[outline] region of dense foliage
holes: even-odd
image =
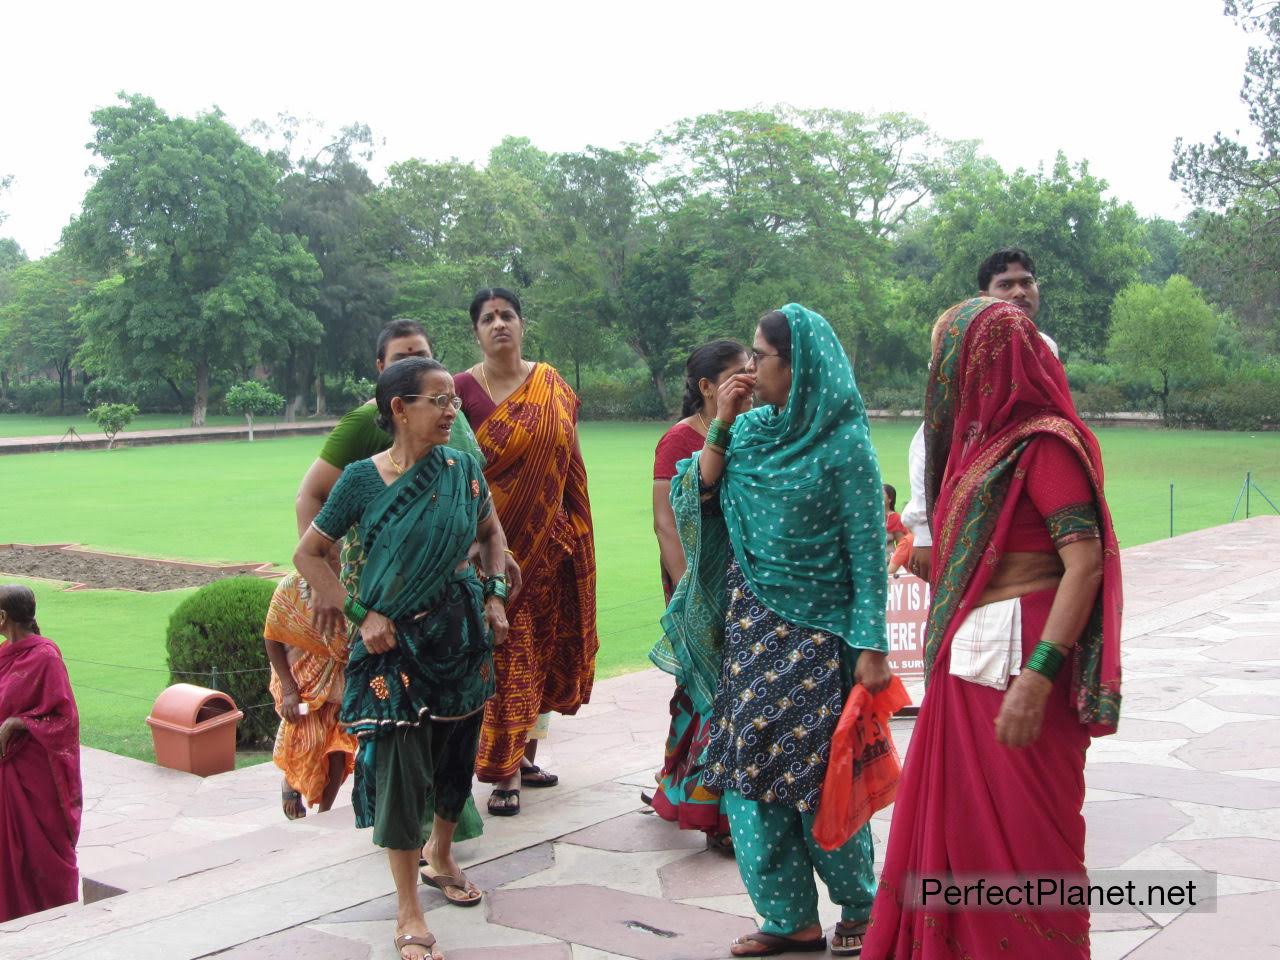
[[[333,134],[289,117],[238,133],[217,113],[173,118],[144,96],[129,96],[93,114],[96,178],[58,253],[29,264],[13,242],[0,241],[0,407],[108,401],[187,408],[196,424],[229,385],[266,376],[288,419],[360,403],[378,327],[394,316],[412,316],[427,325],[436,356],[456,371],[478,357],[465,309],[473,290],[490,284],[514,288],[526,302],[529,354],[555,363],[585,397],[584,416],[660,414],[675,407],[683,361],[692,346],[715,336],[750,337],[757,316],[788,301],[801,301],[827,315],[850,354],[871,407],[915,409],[923,386],[929,327],[941,309],[976,292],[976,266],[997,247],[1022,246],[1035,257],[1043,293],[1039,323],[1058,340],[1075,385],[1090,409],[1175,409],[1180,399],[1264,376],[1280,350],[1280,4],[1229,0],[1225,11],[1260,40],[1247,61],[1242,94],[1257,132],[1252,145],[1220,135],[1209,144],[1176,144],[1172,172],[1198,207],[1183,223],[1142,218],[1080,159],[1060,154],[1035,170],[1004,170],[970,141],[945,141],[914,116],[786,107],[727,110],[678,120],[643,143],[549,154],[522,138],[502,138],[482,164],[415,158],[390,165],[381,184],[370,179],[373,134],[359,123]],[[1156,331],[1189,322],[1178,303],[1194,305],[1196,335],[1176,363],[1150,359]],[[26,389],[35,379],[56,382],[59,390]]]
[[[166,642],[171,683],[185,682],[217,689],[230,695],[245,715],[238,728],[237,741],[251,744],[274,736],[279,720],[269,705],[269,664],[261,634],[275,583],[253,577],[241,576],[217,581],[197,590],[176,608],[170,618]]]

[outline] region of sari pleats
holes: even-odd
[[[994,724],[1004,693],[954,677],[948,671],[950,648],[941,651],[912,737],[893,814],[893,826],[863,955],[868,960],[965,957],[974,959],[1020,957],[1085,958],[1089,957],[1089,916],[1088,909],[1044,911],[1023,908],[937,911],[910,905],[922,877],[944,877],[953,872],[994,881],[1000,878],[1077,877],[1084,874],[1083,766],[1090,732],[1079,720],[1070,695],[1071,677],[1064,670],[1055,681],[1038,740],[1028,748],[1016,750],[997,744]],[[1055,592],[1051,590],[1022,597],[1023,652],[1028,656],[1040,638]]]
[[[508,612],[510,627],[506,642],[494,652],[498,694],[488,702],[475,771],[482,781],[497,782],[516,772],[528,736],[540,713],[554,711],[571,715],[590,698],[598,644],[595,603],[596,571],[593,535],[585,469],[575,441],[578,398],[551,366],[538,363],[524,384],[483,422],[476,434],[486,460],[485,474],[512,552],[521,566],[524,585]]]

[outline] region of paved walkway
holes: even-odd
[[[1126,551],[1125,705],[1120,734],[1093,743],[1086,774],[1089,865],[1133,869],[1203,869],[1219,873],[1217,912],[1095,914],[1092,955],[1100,960],[1280,956],[1280,935],[1271,921],[1280,905],[1280,518],[1259,518]],[[88,799],[80,855],[89,902],[0,925],[0,956],[49,960],[71,956],[179,960],[216,955],[227,960],[314,957],[341,960],[395,957],[390,943],[394,902],[384,857],[372,850],[367,832],[353,830],[349,805],[290,824],[279,816],[278,776],[266,765],[203,780],[86,749],[84,769]],[[599,683],[594,701],[573,718],[555,718],[546,758],[563,778],[558,789],[525,792],[522,816],[488,823],[485,836],[458,847],[463,866],[487,892],[484,906],[469,911],[446,905],[434,890],[420,889],[430,924],[451,960],[518,957],[522,960],[696,960],[726,956],[729,939],[755,926],[733,861],[703,849],[700,840],[639,812],[639,789],[650,787],[665,733],[669,679],[652,670]],[[888,826],[888,810],[872,822],[880,857]],[[910,721],[894,723],[899,745],[909,745]],[[825,923],[837,915],[824,903]]]
[[[233,425],[161,430],[126,431],[117,436],[115,447],[249,439],[248,425]],[[108,443],[106,436],[92,433],[75,440],[65,441],[64,436],[54,435],[26,437],[0,437],[0,455],[54,451],[59,449],[74,450],[107,449]],[[293,423],[271,422],[254,425],[254,439],[326,434],[338,423],[336,419],[298,421]]]

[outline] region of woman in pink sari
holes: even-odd
[[[78,877],[75,846],[79,833],[82,806],[77,710],[61,654],[51,641],[38,635],[34,593],[22,585],[0,585],[0,850],[0,923],[78,900]]]
[[[960,908],[925,899],[927,880],[1081,880],[1084,876],[1084,762],[1090,737],[1114,733],[1119,715],[1121,586],[1118,549],[1103,492],[1103,474],[1098,442],[1076,413],[1061,365],[1016,305],[980,297],[947,310],[938,323],[926,405],[926,498],[935,539],[932,558],[933,599],[926,636],[926,691],[898,790],[886,857],[863,954],[867,958],[1088,958],[1089,910],[1025,901],[1019,889],[1002,905]]]

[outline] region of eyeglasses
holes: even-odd
[[[439,408],[442,409],[452,406],[455,411],[460,409],[463,403],[462,398],[455,395],[445,394],[439,394],[437,395],[405,395],[401,398],[406,401],[413,399],[426,399]]]
[[[761,361],[766,358],[777,358],[781,359],[781,355],[777,353],[765,353],[753,349],[750,353],[750,358],[751,362],[758,366]]]

